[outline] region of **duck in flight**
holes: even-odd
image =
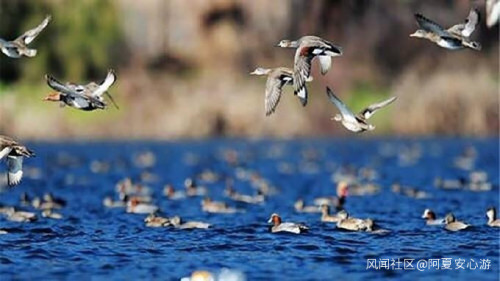
[[[293,80],[294,92],[300,99],[303,106],[306,106],[307,102],[307,89],[305,83],[310,75],[311,69],[311,63],[314,56],[319,58],[321,69],[321,73],[324,75],[331,67],[331,57],[340,56],[343,54],[342,48],[333,44],[328,41],[316,36],[304,36],[295,41],[287,40],[281,40],[276,46],[284,48],[296,48],[294,63]]]
[[[103,96],[105,93],[118,110],[118,107],[111,96],[108,92],[109,87],[116,81],[116,75],[113,70],[109,70],[107,76],[104,81],[100,84],[93,82],[91,82],[85,85],[81,85],[70,83],[63,84],[50,75],[46,75],[45,77],[49,86],[57,92],[51,93],[43,100],[48,101],[60,102],[62,107],[63,106],[67,105],[81,110],[88,111],[99,109],[104,109],[108,106],[104,101]]]
[[[427,39],[446,49],[455,50],[462,49],[466,47],[479,51],[481,47],[480,43],[472,41],[469,39],[479,21],[479,13],[477,9],[471,9],[467,18],[464,23],[457,24],[447,29],[445,29],[438,24],[420,14],[415,14],[415,16],[419,29],[409,36],[412,37]]]
[[[267,79],[265,93],[265,113],[267,117],[276,111],[275,110],[280,100],[282,93],[282,88],[287,84],[293,84],[293,70],[285,67],[280,67],[268,69],[266,68],[259,67],[249,74],[251,75],[267,75]],[[307,81],[312,81],[312,77],[308,77]]]
[[[390,104],[396,100],[396,97],[392,97],[384,101],[370,105],[357,114],[355,114],[331,91],[329,87],[327,87],[327,95],[331,102],[339,109],[340,113],[335,115],[332,119],[343,124],[345,128],[351,131],[359,133],[359,132],[370,131],[375,129],[374,125],[368,123],[367,120],[378,110]]]
[[[24,157],[31,157],[35,156],[34,152],[29,149],[25,146],[21,144],[9,137],[0,135],[0,160],[6,157],[8,171],[7,176],[7,182],[9,186],[14,186],[19,184],[21,180],[23,175],[22,166]]]
[[[6,41],[0,38],[0,48],[3,53],[9,57],[14,58],[19,58],[22,56],[33,57],[37,54],[37,50],[28,48],[28,46],[39,34],[48,24],[51,20],[51,16],[47,15],[43,21],[36,27],[27,31],[16,39],[12,41]]]

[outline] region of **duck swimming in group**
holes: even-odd
[[[496,216],[496,209],[493,207],[487,209],[486,213],[487,219],[488,217],[487,225],[493,227],[500,227],[500,219],[497,219]]]
[[[427,208],[428,209],[425,209],[423,214],[422,217],[422,218],[426,220],[426,224],[429,225],[441,225],[445,224],[445,219],[442,218],[438,219],[437,220],[436,215],[432,210]]]
[[[154,213],[158,211],[159,209],[157,206],[152,204],[140,202],[137,198],[131,198],[127,203],[127,207],[126,211],[127,213],[146,214]]]
[[[80,85],[72,83],[67,83],[63,84],[50,75],[46,75],[45,77],[50,88],[54,89],[57,92],[48,94],[50,95],[44,98],[45,101],[60,102],[61,107],[67,105],[74,108],[86,111],[92,111],[98,109],[105,109],[107,106],[102,95],[106,95],[114,105],[118,108],[112,97],[108,92],[109,87],[116,81],[116,75],[113,70],[109,70],[105,80],[100,84],[93,82],[91,82],[85,85]]]
[[[340,218],[339,219],[337,223],[337,228],[338,228],[351,231],[363,231],[367,230],[368,227],[365,220],[357,218],[350,217],[346,210],[342,210],[336,215]]]
[[[49,23],[51,19],[51,15],[47,15],[43,21],[36,27],[27,31],[16,39],[12,41],[7,41],[0,38],[0,48],[3,53],[9,57],[14,58],[19,58],[23,56],[32,57],[36,56],[38,50],[28,48],[28,46],[45,28]]]
[[[337,114],[331,119],[341,123],[344,127],[351,131],[358,133],[366,131],[370,131],[375,129],[374,125],[368,123],[368,119],[377,111],[382,108],[390,104],[396,100],[396,97],[392,97],[388,99],[378,103],[373,104],[364,109],[357,114],[354,114],[327,86],[327,95],[331,102],[337,107],[341,114]]]
[[[341,218],[337,215],[331,215],[330,212],[330,206],[326,204],[322,204],[320,208],[321,208],[321,221],[324,222],[328,222],[337,223]]]
[[[270,231],[273,233],[284,232],[288,232],[298,234],[307,232],[309,229],[308,227],[302,224],[298,224],[289,222],[282,222],[281,218],[277,213],[273,213],[268,221],[268,223],[272,224]]]
[[[211,224],[203,222],[197,221],[190,221],[184,222],[180,216],[174,216],[169,219],[172,226],[179,229],[207,229],[211,227]]]
[[[453,213],[450,213],[446,215],[445,220],[445,229],[451,231],[458,231],[466,229],[471,226],[470,225],[460,221],[457,221]]]
[[[473,32],[479,20],[479,13],[477,9],[471,9],[465,22],[453,26],[447,29],[445,29],[438,24],[428,19],[420,14],[415,14],[415,16],[419,29],[409,36],[411,37],[422,38],[432,41],[439,46],[451,50],[456,50],[465,48],[465,47],[473,49],[478,51],[481,50],[481,46],[478,42],[470,41],[469,37]]]
[[[326,40],[316,36],[304,36],[295,41],[287,40],[281,40],[277,45],[278,47],[287,48],[296,48],[294,61],[293,80],[294,92],[299,98],[303,106],[306,106],[308,99],[308,95],[306,86],[306,82],[310,76],[311,70],[311,62],[314,57],[318,57],[321,68],[321,73],[324,75],[331,67],[331,58],[337,56],[341,56],[343,52],[341,47],[337,46]]]
[[[0,135],[0,160],[7,156],[7,167],[8,171],[7,176],[7,184],[10,186],[14,186],[18,185],[21,181],[23,174],[22,166],[24,157],[34,157],[36,154],[25,146],[11,138],[6,136]]]
[[[306,206],[303,199],[299,199],[295,202],[294,207],[296,212],[301,213],[318,213],[322,211],[317,207],[319,206]]]

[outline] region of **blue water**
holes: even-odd
[[[274,141],[228,140],[161,142],[47,143],[29,143],[38,156],[25,161],[26,170],[39,167],[41,174],[37,177],[26,176],[20,186],[0,193],[0,202],[5,205],[19,205],[18,197],[23,192],[39,196],[48,191],[66,199],[69,205],[60,211],[65,217],[60,221],[40,217],[35,223],[13,223],[0,218],[0,227],[10,232],[0,236],[0,279],[142,280],[176,280],[198,269],[219,270],[224,267],[243,271],[249,280],[384,280],[390,278],[396,280],[492,280],[499,279],[499,229],[486,227],[485,209],[490,206],[499,207],[499,158],[498,139],[425,139],[407,140],[325,139],[320,140]],[[206,214],[201,211],[199,198],[170,202],[162,196],[163,185],[169,182],[180,189],[185,178],[195,176],[207,168],[224,176],[235,177],[235,168],[224,161],[224,151],[230,149],[238,151],[238,166],[257,171],[280,191],[263,205],[242,205],[231,202],[223,196],[224,182],[204,183],[214,198],[245,209],[245,213],[232,215]],[[299,214],[294,211],[293,202],[301,196],[309,203],[317,196],[334,195],[335,189],[330,176],[341,167],[355,169],[363,167],[373,168],[379,176],[371,182],[381,186],[381,192],[371,196],[350,196],[344,206],[354,217],[371,217],[384,228],[391,230],[390,234],[352,233],[336,230],[335,225],[320,223],[318,214]],[[145,216],[125,213],[124,209],[106,209],[101,200],[107,195],[113,195],[116,182],[127,176],[139,182],[144,171],[156,176],[143,183],[154,189],[155,201],[167,216],[178,214],[186,218],[204,221],[214,224],[212,229],[187,231],[168,228],[146,228],[143,221]],[[434,177],[450,178],[467,177],[468,173],[453,166],[453,159],[469,146],[475,147],[478,153],[475,169],[487,172],[494,189],[484,192],[438,190],[433,185]],[[367,259],[398,259],[422,259],[453,258],[452,270],[367,270]],[[451,211],[461,220],[474,225],[470,231],[451,233],[439,227],[428,227],[420,217],[427,206],[441,216]],[[272,212],[278,212],[285,221],[303,222],[310,227],[310,233],[302,235],[269,234],[267,220]],[[393,193],[390,188],[394,181],[429,192],[433,198],[420,200]],[[459,257],[467,262],[488,259],[492,262],[488,270],[455,269],[455,261]],[[156,162],[152,167],[140,168],[133,161],[136,155],[149,151],[156,154]],[[92,173],[90,163],[94,160],[110,162],[110,171],[103,173]],[[406,151],[420,151],[421,155],[412,162],[404,163],[399,155]],[[247,182],[237,180],[234,188],[243,193],[252,194],[253,190]],[[284,173],[282,166],[287,166],[289,173]]]

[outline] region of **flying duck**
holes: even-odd
[[[6,41],[0,38],[0,48],[3,53],[9,57],[14,58],[19,58],[22,56],[33,57],[37,54],[37,50],[28,48],[28,46],[39,34],[48,24],[51,20],[51,16],[47,15],[43,21],[36,27],[32,29],[27,31],[16,39],[12,41]]]
[[[91,82],[85,85],[79,85],[71,83],[63,84],[50,75],[45,76],[48,85],[58,92],[49,94],[48,96],[43,99],[46,101],[51,101],[60,102],[62,106],[67,105],[85,111],[91,111],[97,109],[104,109],[108,106],[104,101],[103,94],[106,94],[117,109],[118,107],[111,96],[108,92],[109,87],[116,81],[116,75],[113,70],[109,70],[105,80],[100,84],[93,82]]]
[[[359,133],[359,132],[370,131],[375,129],[374,125],[367,123],[367,120],[378,110],[390,104],[396,100],[396,97],[392,97],[384,101],[377,103],[371,105],[364,109],[356,115],[327,87],[327,95],[332,103],[339,109],[340,113],[341,114],[337,114],[331,119],[340,122],[344,125],[344,127],[351,131]]]
[[[268,76],[266,84],[265,95],[265,112],[266,116],[271,115],[275,110],[278,104],[281,97],[282,91],[282,87],[287,84],[293,84],[293,72],[290,68],[281,67],[270,69],[259,67],[249,74],[251,75],[266,75]]]
[[[14,186],[20,183],[23,175],[22,166],[23,161],[24,157],[30,157],[35,156],[34,152],[9,137],[0,135],[0,160],[5,157],[7,157],[7,165],[8,169],[7,182],[9,186]]]
[[[479,21],[479,13],[477,9],[471,9],[467,18],[464,23],[457,24],[447,29],[442,28],[440,25],[426,18],[420,14],[415,14],[415,16],[419,29],[409,36],[414,37],[427,39],[446,49],[455,50],[462,49],[466,47],[479,51],[481,49],[481,45],[477,42],[471,41],[469,39]]]
[[[281,40],[277,45],[278,47],[287,48],[296,48],[294,63],[293,80],[294,92],[300,99],[303,106],[307,105],[307,89],[305,83],[311,72],[311,62],[314,57],[318,57],[320,62],[321,72],[324,75],[331,67],[331,57],[340,56],[343,54],[342,48],[333,44],[328,41],[316,36],[304,36],[295,41],[287,40]]]

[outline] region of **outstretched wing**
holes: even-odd
[[[339,110],[345,121],[357,122],[355,116],[349,108],[331,91],[329,87],[327,87],[327,95],[329,99]]]
[[[78,86],[78,85],[67,84],[63,84],[50,75],[46,74],[45,77],[46,80],[48,85],[53,89],[64,94],[75,96],[79,96],[80,95],[77,90]]]
[[[471,9],[464,23],[459,24],[455,25],[448,29],[449,32],[455,34],[468,38],[472,34],[475,29],[476,26],[479,21],[479,11],[476,9]]]
[[[109,70],[105,79],[97,88],[90,93],[91,96],[98,98],[102,96],[116,80],[116,76],[114,71],[113,70]]]
[[[364,119],[368,119],[378,110],[390,104],[396,100],[396,97],[392,97],[384,101],[377,103],[371,105],[366,108],[359,113],[360,115],[364,117]]]
[[[23,175],[22,167],[23,157],[21,156],[8,156],[7,161],[8,173],[7,178],[9,187],[10,186],[14,186],[20,183],[21,180]]]
[[[311,47],[304,46],[306,47],[301,47],[297,48],[295,56],[294,69],[293,78],[294,88],[294,92],[299,98],[304,107],[307,103],[307,94],[306,81],[310,75],[311,63],[312,58],[308,55],[308,49]]]
[[[51,19],[51,15],[47,15],[45,19],[36,27],[32,29],[27,31],[22,35],[18,37],[15,41],[20,41],[24,44],[26,45],[31,43],[46,26],[47,26]]]
[[[438,24],[428,19],[422,15],[420,14],[415,14],[415,16],[417,23],[421,29],[425,30],[425,31],[434,33],[440,36],[449,36],[449,33],[443,28]]]
[[[280,100],[282,92],[282,87],[287,83],[292,81],[292,77],[288,76],[282,77],[277,77],[269,76],[266,83],[265,98],[265,111],[266,117],[274,113],[276,107]]]

